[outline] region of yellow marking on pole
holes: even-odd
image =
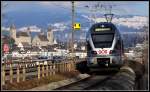
[[[81,24],[79,23],[74,23],[73,27],[75,31],[76,30],[80,30],[81,26]]]

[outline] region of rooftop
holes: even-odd
[[[39,34],[38,36],[41,41],[48,41],[47,37],[45,35]]]
[[[18,32],[16,36],[18,37],[21,36],[29,37],[29,34],[27,32],[23,32],[21,31],[19,32]]]

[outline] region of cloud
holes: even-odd
[[[58,6],[62,7],[71,8],[71,2],[69,1],[45,1],[41,2],[37,2],[43,6],[49,7],[53,6],[60,7]]]
[[[48,26],[51,26],[54,32],[55,31],[63,31],[67,29],[68,29],[67,23],[63,22],[57,22],[59,23],[48,24]]]
[[[41,29],[39,28],[35,25],[32,26],[19,28],[18,30],[21,31],[25,31],[29,28],[30,28],[30,32],[41,32]]]
[[[2,30],[9,31],[10,30],[9,26],[8,28],[4,27],[2,27]]]
[[[148,2],[144,1],[75,1],[75,7],[77,11],[75,12],[85,12],[85,14],[88,10],[84,7],[87,5],[93,6],[98,3],[108,5],[117,5],[113,8],[117,9],[121,9],[117,11],[114,11],[118,13],[116,14],[142,14],[149,11],[147,11],[148,9]],[[12,11],[25,9],[29,7],[32,7],[32,9],[35,4],[36,8],[38,6],[42,7],[53,8],[53,7],[55,8],[59,7],[57,8],[62,8],[69,9],[69,11],[72,7],[71,6],[71,1],[4,1],[6,2],[2,2],[2,4],[7,3],[8,5],[5,9],[5,11]],[[148,14],[147,12],[146,14]],[[24,7],[26,8],[23,8]],[[142,8],[143,7],[145,8]]]

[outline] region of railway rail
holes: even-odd
[[[64,86],[56,89],[54,90],[134,90],[134,88],[135,82],[134,84],[135,78],[135,74],[133,70],[129,67],[125,66],[126,67],[122,67],[120,71],[116,73],[116,72],[110,74],[96,75],[95,74],[91,76],[90,77],[83,80],[81,80],[77,82],[73,83],[69,85]]]
[[[90,76],[90,77],[77,82],[72,84],[68,85],[55,89],[56,90],[84,90],[84,89],[89,87],[97,83],[98,82],[102,83],[104,81],[110,78],[108,77],[110,76]]]

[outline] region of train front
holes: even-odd
[[[121,43],[118,43],[122,40],[120,40],[120,36],[117,29],[116,28],[112,23],[105,22],[103,23],[99,23],[95,24],[90,28],[87,38],[87,66],[90,67],[98,67],[102,66],[107,67],[116,65],[120,65],[121,63],[121,51],[120,53],[121,47]]]

